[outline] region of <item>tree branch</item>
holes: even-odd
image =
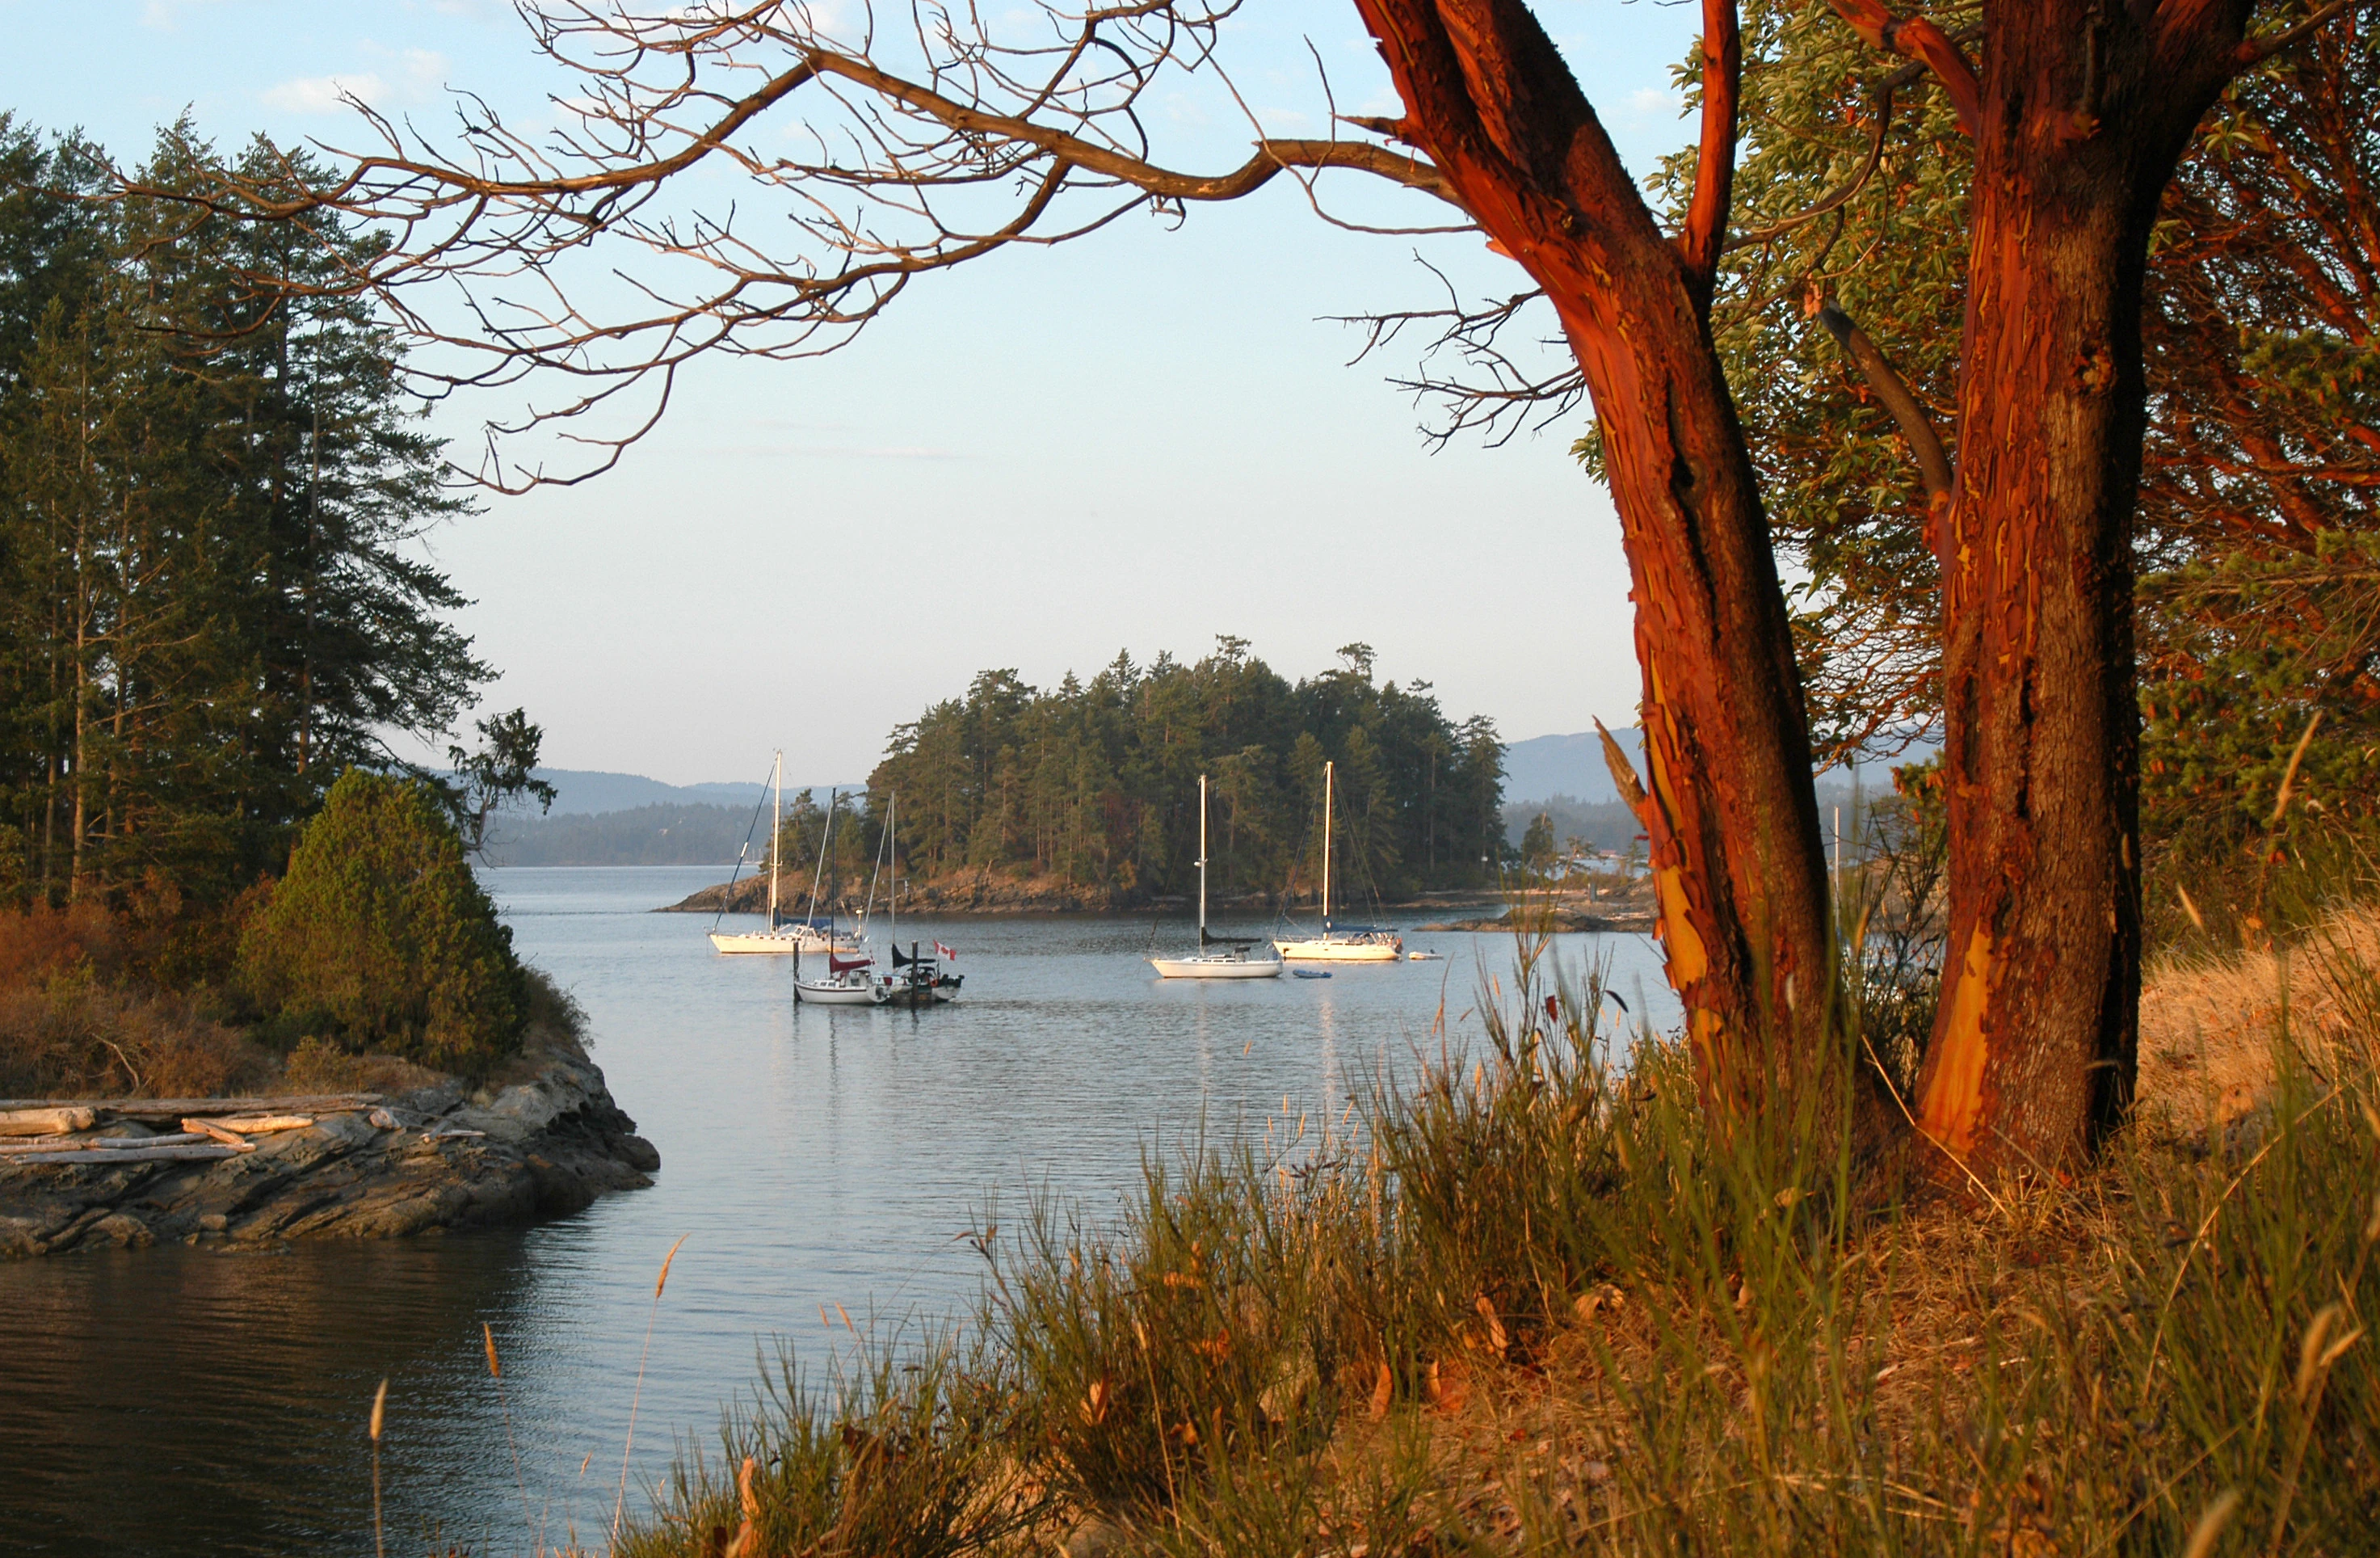
[[[1729,216],[1737,145],[1742,66],[1741,29],[1736,0],[1703,0],[1701,122],[1694,183],[1684,227],[1678,240],[1697,309],[1707,318]]]
[[[1939,514],[1953,496],[1953,474],[1944,445],[1913,394],[1868,335],[1829,298],[1819,303],[1817,317],[1857,368],[1899,426],[1915,458],[1933,512]]]
[[[1904,19],[1894,17],[1881,0],[1828,0],[1832,8],[1864,41],[1872,46],[1921,62],[1938,79],[1951,101],[1961,128],[1971,139],[1978,133],[1982,117],[1981,87],[1973,69],[1958,45],[1937,24],[1923,16]]]
[[[1086,170],[1111,177],[1160,198],[1208,201],[1235,200],[1252,192],[1288,166],[1354,168],[1428,192],[1460,208],[1462,203],[1439,170],[1425,162],[1365,142],[1299,140],[1263,140],[1248,162],[1227,175],[1203,176],[1174,172],[1024,117],[993,114],[958,102],[884,70],[861,57],[820,53],[810,61],[820,73],[845,79],[964,134],[996,137],[1031,146]]]
[[[2366,4],[2368,0],[2332,0],[2328,4],[2294,25],[2266,38],[2243,40],[2235,50],[2233,59],[2235,72],[2241,73],[2252,69],[2296,44],[2339,17]]]
[[[1912,67],[1887,79],[1878,88],[1876,125],[1869,151],[1860,168],[1846,182],[1805,209],[1762,227],[1739,231],[1725,241],[1723,252],[1768,241],[1824,215],[1844,204],[1860,191],[1878,169],[1887,140],[1898,87],[1913,79],[1912,72],[1923,67]]]

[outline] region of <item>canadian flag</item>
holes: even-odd
[[[953,949],[937,941],[934,944],[937,955],[941,959],[947,961],[955,959],[957,955]]]

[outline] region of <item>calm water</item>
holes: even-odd
[[[536,1230],[242,1255],[165,1248],[0,1265],[0,1552],[371,1553],[371,1473],[364,1426],[374,1384],[391,1381],[382,1470],[391,1552],[419,1553],[432,1535],[487,1555],[576,1538],[599,1547],[618,1495],[638,1360],[662,1258],[683,1237],[652,1330],[627,1478],[632,1510],[680,1444],[710,1445],[725,1402],[745,1396],[781,1340],[815,1361],[845,1332],[820,1315],[943,1317],[964,1310],[982,1268],[960,1235],[1044,1187],[1107,1214],[1135,1179],[1145,1148],[1265,1127],[1283,1111],[1337,1110],[1377,1072],[1437,1052],[1440,1004],[1453,1042],[1479,1032],[1472,1009],[1482,972],[1510,969],[1508,938],[1428,933],[1407,937],[1446,961],[1339,970],[1331,980],[1159,982],[1141,957],[1187,945],[1187,925],[1121,919],[903,922],[903,933],[953,943],[967,983],[960,1004],[926,1012],[794,1006],[783,960],[714,956],[699,918],[646,913],[716,878],[710,869],[490,870],[520,950],[572,989],[587,1008],[610,1087],[664,1158],[656,1184]],[[1675,1014],[1650,943],[1635,937],[1563,938],[1565,961],[1609,955],[1619,990],[1665,1025]],[[492,1326],[504,1363],[501,1392],[483,1363],[480,1325]]]

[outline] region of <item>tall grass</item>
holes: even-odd
[[[2367,1328],[2380,1309],[2380,970],[2351,919],[2332,918],[2292,965],[2329,1014],[2320,1046],[2298,1043],[2284,1002],[2261,1036],[2271,1060],[2261,1109],[2230,1130],[2131,1129],[2081,1180],[1997,1186],[1989,1198],[1860,1208],[1844,1193],[1843,1152],[1821,1132],[1769,1150],[1716,1149],[1696,1113],[1686,1058],[1655,1035],[1615,1031],[1596,969],[1560,968],[1537,942],[1481,997],[1486,1040],[1376,1095],[1347,1126],[1149,1159],[1139,1198],[1111,1227],[1044,1200],[988,1250],[986,1297],[972,1325],[944,1336],[889,1335],[815,1377],[787,1361],[713,1456],[684,1455],[655,1515],[622,1544],[636,1553],[1146,1552],[1181,1553],[2325,1553],[2373,1551],[2380,1526],[2380,1369]]]

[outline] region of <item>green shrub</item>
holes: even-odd
[[[468,870],[459,837],[431,788],[419,783],[350,770],[336,783],[301,837],[289,869],[243,930],[239,950],[240,975],[250,995],[288,1027],[333,1031],[351,1047],[376,1050],[443,1070],[480,1075],[517,1048],[527,1014],[523,973],[492,904]]]

